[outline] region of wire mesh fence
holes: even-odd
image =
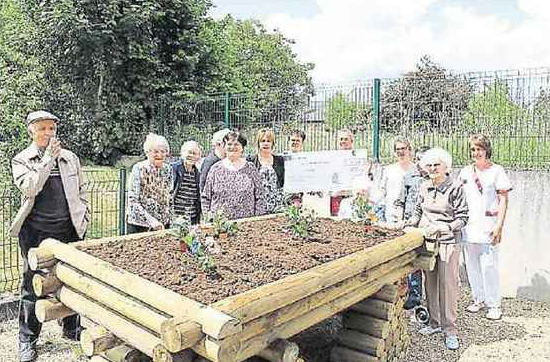
[[[164,98],[158,99],[152,119],[139,132],[126,130],[129,141],[139,146],[149,131],[165,135],[170,144],[172,155],[177,157],[181,145],[188,140],[196,140],[207,153],[213,132],[225,127],[240,130],[249,141],[244,153],[251,154],[256,152],[254,138],[260,128],[272,128],[275,132],[275,151],[279,153],[289,150],[288,137],[293,129],[302,130],[306,135],[304,151],[337,149],[337,130],[349,128],[354,133],[354,147],[367,149],[369,155],[387,164],[393,160],[393,140],[403,136],[416,148],[424,145],[441,147],[453,154],[453,165],[460,166],[470,162],[468,138],[475,133],[484,133],[493,142],[493,159],[507,168],[548,171],[550,167],[550,67],[540,68],[456,74],[452,72],[401,77],[338,85],[318,85],[313,95],[307,96],[300,92],[285,94],[270,92],[262,94],[226,94],[207,96],[185,101]],[[125,184],[125,171],[110,169],[92,169],[85,172],[91,210],[91,220],[86,238],[124,234]],[[19,193],[13,185],[5,182],[0,184],[0,292],[18,290],[21,262],[16,239],[9,237],[9,227],[20,205]]]
[[[104,169],[92,169],[84,171],[85,186],[88,191],[88,195],[91,218],[85,238],[96,238],[119,235],[124,232],[124,203],[126,190],[125,185],[125,170]],[[9,183],[0,183],[0,295],[4,292],[14,292],[19,289],[22,266],[22,262],[19,250],[18,239],[10,236],[10,226],[20,206],[21,194],[15,186]]]

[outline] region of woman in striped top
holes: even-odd
[[[200,175],[196,165],[201,156],[201,149],[198,143],[194,141],[187,141],[182,145],[180,153],[181,157],[179,160],[172,164],[174,175],[174,211],[175,215],[187,216],[190,220],[192,224],[197,224],[200,222],[201,210],[201,206],[199,189]]]

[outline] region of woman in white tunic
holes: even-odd
[[[495,164],[491,161],[492,149],[490,141],[486,136],[478,134],[470,138],[470,150],[474,163],[463,168],[458,176],[464,185],[464,189],[469,207],[469,220],[463,231],[463,237],[467,271],[473,298],[472,304],[467,307],[467,311],[475,313],[486,307],[487,311],[486,317],[493,320],[501,318],[501,296],[499,276],[499,247],[508,204],[508,194],[512,189],[511,183],[502,166]]]

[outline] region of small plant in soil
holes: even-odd
[[[379,220],[375,211],[375,206],[370,203],[367,198],[362,195],[358,195],[354,198],[352,207],[353,209],[352,220],[356,222],[363,223],[365,226],[365,231],[368,233],[375,231],[379,234],[381,231],[374,228],[373,223]]]
[[[314,225],[316,218],[316,213],[312,210],[307,210],[303,208],[299,207],[295,205],[289,205],[285,211],[285,215],[288,219],[288,223],[285,229],[291,233],[295,237],[296,237],[312,241],[318,241],[318,239],[313,237],[314,232],[315,233]]]
[[[212,216],[212,222],[214,230],[214,236],[221,238],[229,236],[235,235],[238,229],[236,222],[228,220],[222,210],[217,210]]]
[[[213,259],[209,254],[206,245],[200,240],[199,235],[196,229],[192,227],[189,217],[180,216],[175,220],[173,224],[177,229],[176,237],[178,237],[180,241],[180,247],[182,252],[189,252],[197,259],[202,270],[208,273],[215,273],[216,269],[216,265]]]

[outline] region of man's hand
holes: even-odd
[[[491,245],[496,246],[494,245],[498,245],[501,241],[502,233],[502,227],[496,226],[495,227],[491,233],[490,235],[491,239]]]
[[[61,144],[59,140],[55,137],[51,137],[53,138],[50,138],[48,146],[46,147],[45,154],[49,156],[53,159],[57,159],[59,157],[61,149]]]
[[[163,230],[164,230],[164,225],[160,224],[159,225],[151,229],[156,231]]]
[[[373,226],[389,230],[399,230],[403,229],[404,225],[404,221],[394,222],[383,222],[377,221],[379,222],[373,222]]]

